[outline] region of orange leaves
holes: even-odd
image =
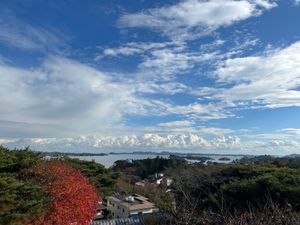
[[[33,169],[33,174],[38,182],[45,187],[46,191],[51,195],[51,202],[48,211],[46,215],[32,222],[33,225],[68,225],[72,224],[81,225],[90,224],[90,221],[96,213],[96,208],[99,201],[95,188],[89,183],[88,179],[77,170],[67,165],[62,161],[52,161],[40,164]]]

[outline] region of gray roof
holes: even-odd
[[[141,214],[135,215],[129,218],[107,219],[109,220],[96,220],[91,223],[91,225],[144,225],[146,224],[145,219],[148,217],[155,217],[163,220],[164,217],[165,219],[165,214],[161,212],[156,212],[158,213]]]
[[[91,225],[144,225],[144,224],[139,217],[135,217],[133,218],[123,218],[115,219],[105,220],[93,221]]]
[[[111,196],[107,197],[107,199],[115,202],[128,208],[129,208],[130,211],[135,211],[147,209],[154,209],[155,207],[155,205],[151,202],[147,200],[149,199],[145,197],[137,194],[133,194],[132,196],[134,199],[134,201],[133,202],[129,202],[124,200],[124,197],[117,197]]]

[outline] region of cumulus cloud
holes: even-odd
[[[19,139],[6,144],[9,146],[14,146],[21,147],[30,145],[34,149],[45,149],[52,150],[63,149],[67,150],[72,149],[92,150],[116,149],[116,150],[133,149],[141,149],[139,150],[148,149],[185,149],[202,148],[208,150],[214,150],[224,148],[235,149],[239,147],[239,138],[234,136],[220,137],[211,140],[207,140],[196,134],[168,134],[164,135],[155,133],[146,133],[141,135],[105,136],[83,136],[75,138],[46,138],[24,139]]]
[[[5,140],[5,139],[0,140],[3,145],[10,147],[22,147],[31,146],[32,149],[37,150],[60,151],[72,152],[77,151],[103,152],[131,150],[148,151],[162,151],[166,150],[175,151],[184,151],[188,152],[199,151],[210,153],[222,152],[238,154],[276,154],[285,155],[299,150],[300,144],[299,139],[293,137],[279,136],[275,133],[265,134],[253,134],[246,137],[242,135],[240,136],[232,134],[228,135],[228,134],[210,138],[206,138],[202,135],[195,133],[166,134],[154,133],[145,133],[140,135],[123,135],[119,136],[111,135],[84,136],[69,138],[41,138]]]
[[[229,0],[212,0],[208,1],[202,0],[185,0],[171,6],[164,6],[159,8],[155,8],[131,14],[123,15],[118,22],[121,27],[130,28],[140,27],[145,28],[150,28],[160,32],[174,40],[191,39],[211,32],[223,26],[227,26],[239,21],[244,20],[250,17],[259,15],[263,12],[261,11],[270,9],[276,6],[275,1],[263,0],[243,0],[239,1]]]

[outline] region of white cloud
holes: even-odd
[[[188,120],[182,120],[178,121],[174,121],[170,122],[159,123],[158,126],[167,127],[188,127],[193,125],[193,122]]]
[[[100,60],[104,57],[108,56],[113,57],[125,56],[129,56],[143,53],[144,54],[149,51],[155,49],[159,49],[174,45],[174,43],[170,42],[130,42],[128,43],[127,43],[123,46],[115,48],[104,48],[102,52],[103,53],[99,55],[94,59],[99,60]],[[101,49],[102,51],[102,47],[98,47]]]
[[[142,51],[136,48],[126,47],[122,47],[117,49],[109,48],[104,50],[103,53],[106,56],[114,56],[123,55],[127,56],[132,55],[138,53],[139,53]]]
[[[131,42],[117,48],[107,48],[103,50],[102,54],[98,55],[94,60],[100,60],[106,57],[116,57],[136,55],[140,56],[140,61],[137,66],[139,73],[144,74],[151,74],[152,77],[154,77],[165,80],[171,80],[179,74],[184,73],[189,71],[196,65],[202,63],[206,63],[210,61],[214,60],[218,57],[215,51],[208,52],[204,51],[192,51],[188,50],[185,42],[163,42],[137,43]]]
[[[64,151],[81,149],[82,151],[86,150],[117,149],[115,150],[137,149],[141,150],[146,149],[157,149],[161,148],[168,149],[185,149],[202,148],[206,150],[215,150],[225,148],[233,149],[239,147],[239,138],[231,136],[218,138],[210,140],[206,140],[197,134],[165,134],[165,135],[154,133],[146,133],[141,135],[105,136],[83,136],[75,138],[46,138],[24,139],[20,139],[7,144],[9,146],[21,147],[30,145],[33,149],[54,150],[58,150],[63,149]]]
[[[118,127],[122,127],[127,115],[152,116],[180,115],[184,118],[204,120],[220,118],[225,118],[231,115],[223,111],[223,106],[216,104],[201,104],[196,102],[192,104],[179,105],[161,97],[158,101],[155,97],[146,94],[157,93],[171,95],[186,92],[189,87],[175,82],[147,82],[134,80],[118,79],[111,75],[100,71],[88,65],[62,57],[53,56],[46,59],[38,68],[24,69],[6,64],[0,64],[0,110],[1,117],[0,124],[0,137],[51,137],[72,136],[80,134],[88,134],[110,129],[117,130]]]
[[[226,134],[211,138],[205,138],[202,134],[192,133],[169,134],[151,133],[145,133],[140,135],[122,135],[118,136],[112,135],[83,136],[71,138],[48,138],[20,139],[8,140],[2,139],[1,143],[11,148],[31,146],[31,148],[35,150],[84,152],[97,152],[146,150],[161,151],[165,150],[184,151],[188,152],[197,151],[215,153],[252,154],[274,154],[284,155],[299,151],[300,146],[299,137],[295,139],[293,136],[287,137],[282,133],[283,136],[278,136],[278,133],[262,134],[259,135],[255,134],[248,134],[247,138],[243,135],[239,136]]]
[[[291,106],[300,106],[300,93],[299,89],[300,85],[300,42],[296,42],[288,47],[267,52],[259,56],[255,56],[239,58],[229,59],[222,63],[215,72],[217,81],[222,84],[231,85],[232,87],[220,91],[220,93],[216,94],[214,98],[229,102],[237,102],[242,105],[246,105],[272,108],[286,107]]]
[[[233,117],[234,115],[229,111],[225,109],[229,107],[227,103],[214,103],[202,104],[198,102],[195,102],[190,104],[184,105],[174,105],[166,103],[163,103],[165,107],[165,111],[169,114],[174,114],[181,115],[187,118],[200,121],[205,121],[213,119],[219,119]]]
[[[181,83],[175,82],[160,82],[146,81],[144,82],[136,83],[135,86],[136,91],[142,93],[162,94],[174,95],[175,94],[187,92],[189,88],[185,85]]]
[[[128,28],[133,27],[141,27],[154,29],[160,32],[174,40],[190,39],[194,39],[195,37],[209,33],[223,26],[227,26],[239,21],[247,19],[247,18],[261,14],[263,10],[267,10],[276,6],[275,1],[263,0],[242,0],[238,1],[230,0],[212,0],[208,1],[204,0],[188,0],[184,1],[181,1],[177,4],[170,6],[166,6],[159,8],[155,8],[132,14],[123,15],[119,21],[120,26]]]
[[[160,49],[152,51],[150,56],[146,56],[142,63],[139,64],[139,68],[143,71],[148,70],[155,74],[159,75],[160,78],[167,80],[169,80],[181,73],[184,73],[191,70],[195,64],[197,64],[209,61],[216,58],[214,52],[210,53],[191,53],[182,51],[182,49],[179,50],[170,48],[166,48],[164,49]]]
[[[0,109],[2,128],[4,123],[10,122],[10,126],[18,128],[22,127],[27,127],[28,135],[30,136],[30,129],[42,130],[42,127],[56,130],[52,132],[52,136],[56,131],[57,135],[67,132],[81,133],[95,132],[120,121],[123,115],[133,113],[140,113],[143,109],[144,105],[143,100],[135,97],[131,89],[124,84],[114,82],[110,76],[90,66],[68,59],[60,57],[49,57],[40,67],[29,69],[23,69],[4,64],[0,65],[0,101],[1,107]]]
[[[294,0],[294,3],[295,5],[299,5],[300,4],[300,0]]]
[[[42,27],[38,27],[32,26],[20,20],[10,11],[0,10],[0,42],[13,47],[25,50],[35,50],[52,52],[55,51],[59,52],[62,48],[66,46],[66,40],[67,40],[66,36],[53,29],[50,31]]]
[[[289,135],[299,135],[299,140],[300,138],[300,129],[296,128],[284,128],[286,129],[282,129],[278,131],[281,132],[285,133]]]
[[[201,132],[202,134],[218,136],[220,137],[221,135],[222,137],[231,133],[233,133],[233,130],[224,128],[208,127],[203,127],[205,128],[201,128],[199,132]]]

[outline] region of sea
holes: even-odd
[[[107,168],[112,167],[116,161],[121,160],[137,160],[151,158],[160,157],[165,158],[169,158],[170,155],[166,154],[131,154],[126,153],[122,154],[111,154],[100,156],[69,156],[73,158],[78,158],[78,159],[90,161],[94,160],[94,161],[103,165]],[[229,163],[235,160],[241,159],[244,155],[221,155],[201,154],[200,157],[209,157],[210,159],[205,161],[204,164],[209,163],[207,162],[225,163]],[[193,163],[200,162],[200,160],[195,160],[187,159],[188,163]],[[225,157],[229,159],[225,161],[220,159]]]

